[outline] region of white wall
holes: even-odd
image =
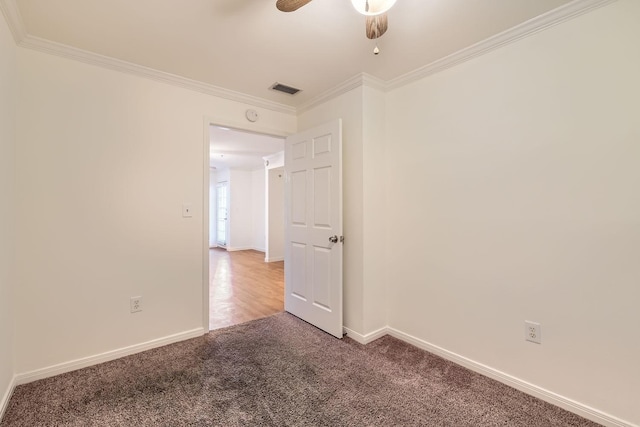
[[[226,169],[218,173],[217,182],[228,182],[228,189],[230,198],[228,222],[229,232],[226,249],[230,251],[253,249],[265,252],[265,178],[263,169],[252,171]]]
[[[640,48],[640,1],[621,0],[610,5],[387,94],[388,215],[395,218],[387,239],[388,275],[389,325],[403,332],[563,396],[640,425],[640,343],[637,330],[640,320],[640,200],[638,186],[640,179]],[[524,319],[542,323],[542,345],[524,342]]]
[[[16,311],[16,372],[23,373],[125,347],[202,328],[204,233],[203,205],[205,152],[204,117],[212,117],[228,123],[243,123],[247,105],[194,92],[161,83],[25,49],[18,49],[17,207],[18,229],[16,306],[29,308]],[[287,132],[295,132],[296,116],[260,109],[260,126]],[[129,297],[140,295],[145,299],[142,313],[129,314]],[[182,218],[181,207],[184,202],[193,204],[194,218]]]
[[[0,418],[4,409],[14,374],[14,287],[16,279],[15,272],[15,218],[14,214],[15,192],[15,177],[16,113],[15,109],[17,78],[16,49],[14,41],[2,16],[0,16]]]
[[[271,168],[266,171],[268,177],[267,206],[267,218],[268,226],[267,235],[268,240],[266,258],[266,262],[280,261],[284,260],[284,227],[285,223],[284,216],[284,210],[285,206],[284,197],[285,188],[284,181],[284,167]]]
[[[266,200],[265,202],[266,190],[265,174],[264,167],[258,170],[252,171],[251,180],[251,204],[252,226],[251,230],[252,238],[252,242],[251,247],[256,250],[264,252],[266,249]]]
[[[363,237],[362,247],[363,253],[363,334],[371,333],[387,326],[387,287],[392,286],[392,282],[386,282],[386,272],[389,265],[386,257],[387,233],[397,219],[395,211],[388,206],[385,189],[388,178],[386,171],[387,153],[385,146],[386,138],[386,101],[384,92],[364,85],[363,90],[363,148],[362,152],[363,184],[363,215],[362,219]],[[389,147],[389,153],[394,153],[393,147]]]
[[[252,174],[250,171],[238,170],[230,170],[229,191],[230,196],[229,209],[229,236],[227,248],[230,251],[250,249],[253,242],[252,233]]]

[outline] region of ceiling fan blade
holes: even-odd
[[[380,37],[387,31],[388,27],[388,21],[387,12],[382,14],[373,16],[366,16],[366,36],[370,39],[375,39]]]
[[[284,12],[290,12],[294,11],[310,2],[312,0],[277,0],[276,5],[277,9]]]

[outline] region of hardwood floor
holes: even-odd
[[[252,250],[228,252],[220,248],[212,248],[210,254],[210,329],[216,329],[272,315],[284,311],[284,262],[264,263],[264,253]]]

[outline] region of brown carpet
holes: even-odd
[[[596,424],[393,338],[384,337],[364,347],[350,339],[338,340],[288,314],[282,314],[211,332],[205,336],[17,387],[0,426],[335,426],[592,426]]]

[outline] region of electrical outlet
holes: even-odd
[[[142,311],[142,299],[141,295],[136,297],[131,297],[130,300],[130,307],[131,313],[139,312]]]
[[[525,340],[536,343],[541,344],[541,325],[538,323],[529,321],[525,321]]]

